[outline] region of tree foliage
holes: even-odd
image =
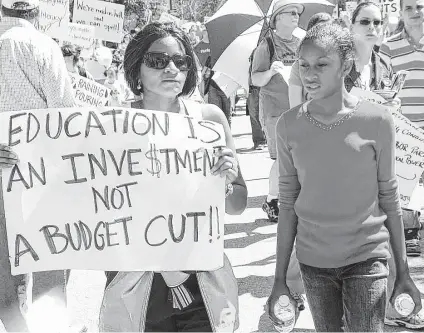
[[[204,18],[212,16],[227,0],[148,0],[99,0],[125,5],[126,27],[130,26],[136,26],[145,25],[149,10],[152,14],[154,19],[156,19],[160,16],[161,12],[165,12],[172,8],[171,13],[181,19],[189,21],[199,21],[203,22]],[[71,19],[75,0],[70,0],[70,5]]]
[[[219,0],[173,0],[173,5],[178,16],[182,19],[190,21],[203,21],[205,17],[211,17],[225,1]]]

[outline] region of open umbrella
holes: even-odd
[[[214,70],[221,72],[227,75],[248,91],[248,79],[249,57],[258,44],[262,37],[269,31],[268,20],[272,12],[272,8],[273,0],[228,0],[208,21],[205,25],[208,32],[211,51],[211,63]],[[316,13],[323,12],[332,13],[334,4],[325,0],[292,0],[293,3],[300,3],[304,5],[305,9],[299,20],[299,28],[305,28],[311,16]],[[299,29],[301,33],[303,29]]]

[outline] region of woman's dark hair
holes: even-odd
[[[26,7],[18,6],[14,9],[10,9],[3,6],[1,8],[1,12],[2,12],[4,16],[9,17],[19,18],[27,20],[33,20],[39,17],[39,7],[34,8],[30,9],[23,9]],[[22,7],[22,9],[18,8]]]
[[[329,22],[330,22],[334,19],[332,17],[329,13],[323,12],[319,12],[321,13],[317,13],[312,16],[311,17],[308,23],[307,28],[306,30],[308,31],[309,30],[318,24]]]
[[[61,49],[64,57],[73,56],[73,63],[74,65],[77,64],[80,58],[80,50],[73,45],[63,45]]]
[[[309,42],[315,42],[327,49],[331,49],[335,50],[338,54],[342,62],[343,63],[347,61],[353,61],[356,57],[354,41],[353,37],[349,30],[336,23],[329,23],[327,24],[321,24],[314,26],[311,30],[307,31],[306,35],[302,41],[298,49],[298,53],[305,44]]]
[[[400,33],[405,29],[405,24],[403,18],[400,18],[395,30],[394,31],[392,34],[392,35]]]
[[[361,11],[363,9],[370,6],[374,6],[379,9],[380,13],[381,12],[380,7],[375,2],[369,1],[365,1],[367,2],[361,2],[355,9],[352,14],[351,21],[352,24],[356,22],[356,19],[359,14]]]
[[[153,43],[158,40],[171,36],[181,43],[185,51],[186,55],[190,56],[193,60],[193,67],[188,71],[186,81],[182,91],[179,95],[185,96],[193,93],[197,85],[197,68],[194,60],[195,58],[194,52],[189,39],[185,33],[173,23],[160,23],[156,22],[147,25],[130,41],[126,49],[124,57],[124,69],[125,79],[133,93],[138,96],[143,92],[142,82],[139,82],[140,78],[140,68],[143,62],[143,57]],[[140,83],[141,89],[137,87]]]

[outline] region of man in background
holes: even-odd
[[[72,107],[76,106],[70,80],[60,48],[51,38],[36,30],[33,24],[37,21],[39,14],[39,0],[2,0],[0,27],[0,112],[53,108]],[[9,258],[4,205],[0,176],[0,319],[8,332],[26,332],[28,328],[24,317],[25,297],[32,290],[27,290],[29,275],[12,276]],[[57,301],[56,305],[66,305],[65,287],[67,278],[64,271],[34,273],[33,290],[33,296],[34,302],[45,294],[54,297]]]

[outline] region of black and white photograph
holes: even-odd
[[[424,332],[424,0],[0,0],[0,333],[205,332]]]

